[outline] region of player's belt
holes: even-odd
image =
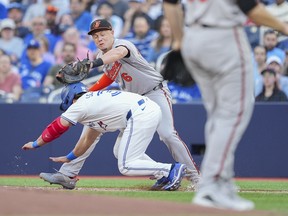
[[[160,83],[155,87],[152,89],[155,91],[159,89],[163,88],[163,86],[162,82]]]
[[[141,95],[143,96],[152,91],[157,91],[155,90],[162,89],[164,87],[162,82],[160,83],[151,90],[150,90],[147,92]]]
[[[129,120],[132,115],[132,113],[131,109],[130,109],[127,114],[126,117],[127,120]],[[139,106],[140,106],[146,102],[144,101],[146,100],[142,99],[137,102]]]

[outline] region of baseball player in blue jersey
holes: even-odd
[[[187,172],[191,181],[191,188],[197,186],[199,179],[199,172],[187,146],[181,139],[174,127],[172,108],[172,99],[166,83],[160,73],[155,70],[141,55],[133,44],[127,40],[115,39],[113,30],[110,23],[103,19],[92,21],[88,34],[91,35],[97,47],[102,51],[93,62],[91,67],[103,66],[104,75],[88,90],[93,91],[100,90],[108,86],[115,81],[119,84],[124,91],[132,92],[137,94],[144,95],[159,105],[162,112],[162,119],[157,130],[161,140],[166,144],[173,157],[176,161],[187,165]],[[74,177],[78,175],[86,159],[90,155],[99,139],[81,156],[72,162],[63,165],[58,173],[40,173],[40,177],[46,181],[56,184],[60,184],[67,188],[74,189],[77,180]],[[165,178],[158,180],[152,188],[156,190],[160,189],[167,183]]]
[[[116,141],[114,148],[114,154],[118,161],[118,166],[119,170],[123,175],[132,176],[153,176],[157,179],[166,179],[166,183],[161,189],[170,191],[177,190],[185,173],[186,165],[178,163],[173,164],[166,164],[157,162],[151,159],[145,152],[159,124],[161,117],[161,112],[160,108],[156,103],[144,96],[128,92],[108,90],[92,92],[88,92],[84,84],[79,82],[65,86],[61,94],[62,102],[60,108],[65,112],[51,123],[34,142],[28,142],[21,148],[24,150],[34,149],[44,145],[52,141],[60,136],[68,130],[70,126],[76,125],[78,122],[88,127],[78,141],[75,147],[67,156],[57,157],[51,157],[50,159],[55,162],[67,163],[82,155],[93,143],[97,137],[104,133],[119,130],[121,131]]]
[[[204,206],[237,210],[251,210],[254,206],[253,202],[243,199],[237,195],[233,181],[234,171],[234,154],[237,146],[250,120],[254,105],[253,82],[253,73],[251,49],[244,30],[243,25],[248,17],[257,24],[269,26],[288,35],[288,26],[267,13],[264,7],[255,0],[187,0],[185,18],[185,29],[183,23],[182,11],[178,0],[164,0],[164,11],[173,29],[174,43],[173,49],[180,49],[186,65],[199,86],[207,113],[207,119],[205,130],[206,151],[201,166],[202,173],[198,191],[193,199],[193,203]]]

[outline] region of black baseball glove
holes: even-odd
[[[88,59],[90,58],[86,58],[82,60],[77,59],[79,60],[78,61],[73,63],[68,64],[61,68],[58,72],[56,76],[56,79],[60,82],[64,84],[69,84],[79,82],[86,78],[88,76],[90,69],[91,61]]]
[[[180,51],[171,50],[166,56],[163,60],[162,64],[163,64],[162,68],[160,72],[165,80],[172,81],[183,86],[189,86],[195,84],[195,80],[192,77],[185,65]]]

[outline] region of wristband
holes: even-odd
[[[39,148],[40,146],[37,142],[37,140],[33,142],[32,147],[35,148]]]
[[[92,68],[98,67],[103,65],[104,63],[102,59],[100,58],[98,58],[93,61],[92,62]]]
[[[71,151],[66,157],[67,159],[71,161],[72,160],[76,159],[78,157],[76,156],[75,155],[73,151]]]

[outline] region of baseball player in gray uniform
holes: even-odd
[[[27,150],[36,148],[46,144],[57,138],[69,129],[69,127],[75,125],[79,122],[87,127],[84,134],[80,138],[75,147],[67,156],[57,157],[51,157],[50,159],[55,162],[60,162],[64,163],[72,161],[84,153],[101,133],[112,132],[118,130],[122,131],[118,137],[114,147],[114,154],[118,161],[118,166],[119,170],[123,175],[132,176],[153,176],[157,179],[165,178],[167,183],[163,186],[162,190],[177,190],[185,173],[186,165],[178,163],[172,164],[159,163],[151,159],[145,152],[159,124],[161,117],[161,112],[160,108],[156,103],[144,96],[128,92],[112,90],[89,92],[83,83],[79,82],[68,85],[63,89],[61,94],[62,102],[60,108],[65,112],[59,117],[54,120],[42,133],[36,141],[27,143],[21,148]]]
[[[199,182],[199,172],[187,146],[180,138],[174,127],[172,108],[172,101],[170,93],[166,83],[160,73],[155,70],[141,55],[133,44],[127,40],[115,39],[113,30],[110,23],[103,19],[92,21],[88,34],[91,35],[96,45],[102,52],[98,55],[97,59],[92,62],[91,67],[103,66],[104,74],[89,90],[94,91],[102,89],[108,86],[115,81],[120,85],[123,90],[146,96],[155,102],[160,106],[162,113],[162,119],[157,130],[161,140],[166,144],[173,157],[176,161],[187,165],[187,172],[190,176],[191,184],[192,189]],[[57,173],[40,173],[40,177],[46,181],[56,184],[60,184],[71,189],[75,188],[76,181],[74,177],[78,175],[86,159],[93,150],[98,140],[80,157],[70,163],[64,164]],[[165,178],[157,181],[152,188],[153,190],[161,189],[167,183]]]
[[[268,25],[287,34],[287,25],[278,21],[267,12],[262,5],[258,4],[255,0],[195,0],[187,1],[185,20],[186,26],[183,30],[180,3],[176,6],[178,0],[164,0],[165,13],[172,27],[175,41],[173,49],[181,49],[185,63],[193,77],[199,85],[207,113],[207,119],[205,130],[206,152],[201,167],[202,174],[198,191],[192,202],[196,204],[209,207],[226,208],[240,211],[253,209],[254,203],[239,197],[236,192],[233,180],[234,156],[235,150],[250,120],[254,104],[253,89],[253,73],[251,53],[251,49],[242,26],[248,17],[258,24]],[[182,33],[184,29],[183,39]]]

